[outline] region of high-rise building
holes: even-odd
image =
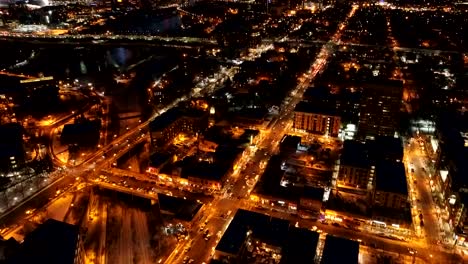
[[[2,136],[0,139],[0,174],[3,176],[13,176],[14,172],[18,172],[22,169],[25,162],[25,152],[23,144],[23,128],[20,124],[16,123],[9,123],[0,126],[0,133]]]
[[[398,131],[399,123],[400,109],[402,105],[403,87],[402,81],[396,80],[387,80],[383,81],[364,84],[363,91],[361,101],[359,118],[358,133],[361,138],[373,137],[381,135],[386,136],[393,136]]]
[[[336,109],[322,105],[314,104],[307,102],[303,101],[298,103],[294,111],[294,117],[293,128],[299,130],[305,131],[314,134],[318,134],[335,137],[338,135],[341,125],[341,117],[336,113]]]

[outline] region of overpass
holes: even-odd
[[[16,43],[45,44],[76,45],[129,45],[143,45],[162,46],[174,48],[190,49],[202,46],[218,46],[217,40],[209,38],[185,37],[169,37],[161,36],[116,34],[118,35],[98,34],[78,34],[48,35],[28,34],[4,33],[0,35],[0,41]]]
[[[137,196],[143,198],[148,199],[152,201],[152,203],[156,203],[158,201],[158,197],[157,193],[151,194],[147,193],[144,191],[138,191],[124,187],[115,184],[111,184],[102,182],[94,182],[93,184],[101,188],[109,190],[123,193],[128,194],[133,196]]]
[[[102,45],[135,46],[144,45],[183,49],[190,49],[209,46],[215,47],[219,46],[217,40],[210,38],[186,37],[153,36],[149,35],[137,35],[119,34],[115,35],[101,34],[84,34],[40,35],[36,34],[0,33],[0,41],[19,43],[40,44],[77,45],[85,46],[88,45]],[[458,53],[458,51],[429,49],[406,47],[393,47],[382,45],[376,45],[337,41],[334,45],[341,45],[380,49],[387,48],[391,48],[396,51],[426,54],[430,55],[448,53]],[[307,47],[321,45],[328,41],[318,40],[284,39],[280,40],[274,39],[262,39],[263,44],[283,43],[300,47]],[[26,78],[32,76],[23,76]]]
[[[144,181],[156,183],[158,182],[157,179],[151,177],[145,174],[127,170],[125,170],[117,168],[106,168],[108,169],[103,169],[102,168],[101,173],[105,175],[112,175],[120,177],[131,177],[135,179],[140,181]]]
[[[447,53],[459,53],[459,51],[449,50],[442,50],[421,48],[403,47],[394,47],[383,45],[362,44],[358,43],[338,41],[333,43],[336,45],[343,46],[358,47],[378,49],[382,49],[387,48],[397,52],[416,53],[431,55],[437,55]],[[317,40],[313,40],[307,41],[309,40],[293,39],[286,39],[278,41],[273,39],[263,39],[261,43],[268,44],[281,43],[290,45],[294,45],[300,47],[314,47],[318,45],[323,45],[327,41]]]

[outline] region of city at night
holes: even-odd
[[[119,0],[0,0],[0,264],[461,264],[468,262],[468,2],[459,0]]]

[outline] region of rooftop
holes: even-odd
[[[321,261],[322,264],[331,264],[344,263],[349,264],[358,263],[359,251],[359,242],[340,237],[333,236],[331,235],[327,235],[326,238]]]
[[[317,246],[319,238],[319,234],[315,232],[312,232],[306,229],[290,227],[286,242],[284,247],[282,251],[283,255],[281,259],[281,264],[293,264],[300,264],[313,263],[316,255],[316,250],[314,250]]]
[[[247,237],[247,232],[251,230],[251,235],[264,242],[271,245],[282,247],[285,253],[285,259],[282,258],[282,263],[312,263],[315,256],[315,250],[310,250],[316,248],[318,240],[319,234],[305,229],[294,228],[290,225],[289,221],[254,212],[239,209],[236,213],[228,228],[218,244],[216,250],[232,254],[238,254]]]
[[[336,110],[335,108],[331,107],[327,104],[315,104],[304,101],[300,101],[296,106],[294,110],[296,112],[301,112],[319,114],[336,116],[337,115]]]
[[[373,156],[377,159],[383,159],[402,160],[403,156],[403,143],[401,138],[397,138],[390,136],[378,136],[372,141],[367,141],[366,144],[368,144]]]
[[[167,153],[156,152],[156,153],[151,154],[149,158],[149,166],[157,168],[164,164],[170,160],[172,156],[171,154]]]
[[[347,166],[350,166],[362,168],[367,168],[369,165],[368,146],[365,144],[358,141],[350,140],[345,140],[343,146],[343,150],[340,159],[340,164]]]
[[[52,219],[46,221],[25,237],[25,239],[17,256],[12,259],[11,263],[29,263],[67,264],[67,263],[71,264],[75,263],[75,253],[78,245],[79,237],[79,227]]]
[[[292,135],[284,135],[280,143],[280,149],[284,150],[284,148],[288,148],[297,149],[298,144],[301,143],[301,137]]]
[[[165,128],[177,120],[181,115],[180,109],[178,107],[174,107],[165,112],[156,118],[151,122],[149,124],[150,131],[156,131],[161,130]]]
[[[381,161],[377,163],[376,170],[376,190],[407,195],[408,195],[407,183],[406,178],[405,168],[402,162],[385,161]]]
[[[323,199],[324,193],[324,189],[322,188],[308,187],[304,187],[303,193],[302,196],[304,198],[318,200],[322,201]]]

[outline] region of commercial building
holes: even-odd
[[[157,174],[160,180],[166,181],[170,184],[181,184],[199,191],[217,191],[221,190],[228,176],[238,170],[241,169],[238,164],[240,160],[248,155],[260,135],[258,130],[242,129],[234,131],[218,126],[213,126],[198,137],[198,142],[188,151],[189,155],[183,155],[179,158],[175,155],[170,156],[166,155],[157,163],[151,164],[147,171],[153,174]],[[162,152],[169,154],[169,149]]]
[[[306,263],[314,263],[316,256],[316,251],[319,238],[319,234],[306,229],[297,228],[290,224],[288,221],[253,212],[240,209],[236,213],[234,217],[226,231],[216,247],[214,259],[231,263],[249,263],[253,260],[263,263],[273,260],[277,263],[295,263],[299,264]]]
[[[318,216],[323,208],[324,189],[322,188],[305,187],[299,199],[298,208],[298,213],[301,217],[305,218],[310,217],[314,217]]]
[[[187,109],[180,107],[174,107],[159,116],[149,124],[152,146],[158,148],[163,147],[173,140],[175,137],[181,133],[191,134],[195,134],[200,132],[208,126],[208,112],[192,108]]]
[[[302,101],[296,105],[296,107],[294,111],[293,128],[301,131],[305,131],[313,134],[317,134],[335,137],[338,136],[339,131],[341,127],[341,117],[337,113],[335,108],[332,108],[325,105],[321,105],[313,104],[308,102]]]
[[[323,251],[320,263],[323,264],[333,264],[340,263],[355,264],[359,263],[359,242],[340,237],[327,234]]]
[[[392,136],[398,131],[399,125],[399,116],[403,92],[403,85],[402,81],[396,80],[386,80],[384,81],[370,83],[366,83],[363,88],[363,93],[361,98],[359,118],[358,133],[361,138],[374,137],[379,135]]]
[[[37,263],[60,264],[79,264],[84,263],[84,251],[82,241],[80,236],[79,227],[52,219],[46,221],[25,237],[24,241],[20,246],[20,248],[16,255],[6,262],[8,263],[21,264]]]
[[[430,189],[436,194],[433,199],[436,204],[441,208],[446,208],[437,212],[439,220],[444,230],[454,230],[456,235],[457,245],[468,247],[468,180],[466,176],[468,172],[468,127],[467,123],[468,117],[465,113],[451,113],[442,116],[436,131],[436,136],[438,144],[433,153],[434,167],[429,165],[426,170],[433,175],[430,182]]]
[[[403,159],[403,143],[401,138],[396,138],[392,136],[378,136],[373,140],[368,140],[364,142],[348,140],[343,143],[343,150],[340,159],[339,165],[338,182],[337,180],[338,187],[343,188],[365,191],[372,191],[374,187],[375,175],[375,167],[378,162],[383,161],[401,162]]]
[[[279,146],[281,154],[285,155],[294,153],[296,152],[298,147],[301,142],[302,138],[298,136],[288,135],[284,135],[281,141],[280,142]]]
[[[363,190],[372,190],[375,172],[375,168],[370,159],[368,147],[366,144],[358,141],[346,140],[343,145],[343,151],[341,155],[337,183],[338,187],[342,187],[347,188]]]
[[[399,162],[403,160],[404,153],[403,142],[400,137],[388,136],[378,136],[373,140],[367,140],[365,144],[369,146],[369,150],[371,154],[371,159],[375,161],[382,160],[387,160],[392,161]]]
[[[407,208],[408,204],[408,192],[405,169],[403,163],[399,162],[382,161],[377,164],[376,169],[376,186],[374,194],[374,206],[378,206],[397,209]]]
[[[0,125],[0,171],[2,175],[11,176],[16,172],[22,169],[25,163],[25,152],[23,144],[23,127],[17,123],[7,123],[9,124]]]
[[[68,124],[64,125],[60,138],[61,144],[68,145],[77,145],[81,147],[94,147],[98,145],[100,137],[101,121],[99,120],[87,120],[85,119],[77,121],[73,124]]]
[[[391,224],[399,227],[410,228],[412,221],[408,193],[405,168],[402,162],[384,161],[379,161],[376,165],[376,184],[373,199],[373,204],[372,219],[380,224],[385,225]]]
[[[297,213],[304,218],[318,218],[322,209],[324,197],[324,188],[319,186],[315,181],[311,184],[299,179],[309,178],[316,178],[315,176],[307,177],[294,174],[289,177],[281,168],[281,156],[273,156],[268,163],[263,175],[260,179],[250,197],[251,201],[256,203],[259,207],[268,208],[273,208],[291,213]],[[331,174],[326,178],[331,179]]]

